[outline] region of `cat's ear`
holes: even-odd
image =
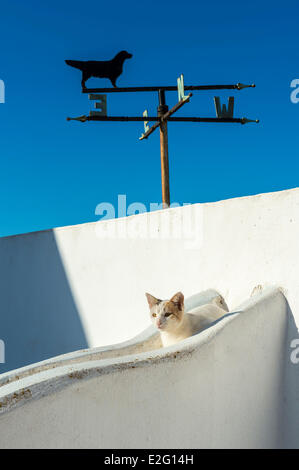
[[[146,295],[149,306],[151,308],[156,305],[160,302],[160,300],[151,295],[147,293],[144,295]]]
[[[179,310],[183,310],[184,304],[184,295],[180,292],[176,293],[170,300],[172,302],[177,306]]]

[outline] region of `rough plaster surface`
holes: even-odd
[[[203,332],[167,348],[125,356],[60,366],[25,377],[0,387],[0,436],[1,448],[25,447],[30,448],[82,448],[86,447],[105,448],[149,448],[280,447],[282,443],[281,421],[284,413],[282,401],[284,364],[283,359],[287,313],[287,302],[280,290],[270,289],[260,295],[254,297],[240,307],[237,312],[228,314],[214,325]]]
[[[247,298],[257,284],[283,287],[295,319],[298,324],[298,275],[297,250],[299,230],[299,189],[286,191],[192,206],[193,235],[198,242],[195,248],[184,237],[180,238],[175,229],[190,208],[178,208],[119,219],[62,228],[0,239],[0,260],[1,336],[6,346],[6,364],[0,364],[0,373],[75,350],[107,345],[131,339],[150,325],[147,305],[144,293],[149,292],[161,298],[166,298],[181,289],[187,298],[202,290],[213,288],[222,294],[231,309]],[[127,230],[129,237],[105,239],[96,235],[99,226],[109,234],[113,230],[122,226],[128,224]],[[171,227],[170,236],[163,239],[158,238],[167,219]],[[138,237],[147,227],[151,227],[151,238]],[[135,232],[128,228],[134,223]]]
[[[57,366],[73,364],[81,362],[91,361],[113,357],[118,357],[135,353],[143,352],[161,348],[162,344],[160,336],[156,329],[152,325],[144,331],[130,340],[105,347],[93,348],[81,350],[58,356],[27,366],[4,373],[0,375],[0,387],[19,379]],[[210,289],[194,295],[189,298],[185,299],[185,308],[189,311],[201,305],[211,302],[220,295],[215,291]]]
[[[201,290],[213,288],[223,295],[231,309],[247,298],[256,285],[281,287],[287,300],[287,333],[284,351],[280,349],[280,338],[274,337],[281,355],[276,357],[278,363],[283,357],[284,365],[283,388],[280,399],[284,404],[279,423],[285,446],[299,447],[297,438],[299,434],[298,401],[299,391],[298,366],[290,363],[290,341],[298,337],[299,308],[298,303],[298,283],[299,189],[285,191],[192,206],[192,215],[198,243],[194,246],[173,233],[169,238],[159,239],[159,227],[167,216],[173,230],[188,209],[182,208],[131,217],[127,219],[138,235],[152,220],[157,222],[152,231],[157,238],[141,238],[103,239],[96,236],[97,224],[89,224],[0,239],[0,255],[1,337],[5,342],[7,363],[0,366],[0,372],[13,369],[75,350],[101,346],[128,340],[147,327],[149,322],[144,292],[148,291],[164,299],[181,289],[187,297]],[[112,230],[125,222],[119,219],[99,223],[103,229]],[[264,329],[264,351],[272,326],[268,312],[265,317],[269,323]],[[255,337],[250,339],[250,347],[253,351]],[[255,357],[258,367],[264,361]],[[251,357],[253,353],[246,349],[246,355]],[[239,331],[237,338],[245,340]],[[285,337],[282,327],[279,335]],[[264,376],[269,375],[265,365]],[[129,314],[131,321],[126,321]]]

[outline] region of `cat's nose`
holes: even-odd
[[[158,318],[157,323],[157,327],[160,328],[161,324],[161,322]]]

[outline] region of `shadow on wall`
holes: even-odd
[[[284,413],[283,434],[280,447],[293,448],[299,449],[299,332],[291,309],[288,303],[288,325],[286,339],[285,367],[284,388]]]
[[[88,347],[87,340],[58,249],[53,231],[49,230],[32,234],[0,238],[0,338],[5,342],[5,363],[0,365],[0,373],[17,368],[61,354]]]

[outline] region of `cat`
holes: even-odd
[[[207,304],[198,307],[194,309],[189,313],[184,313],[184,296],[181,292],[177,292],[170,300],[160,300],[151,295],[146,293],[147,300],[150,308],[150,313],[151,319],[155,327],[159,330],[161,338],[162,344],[165,347],[176,343],[201,331],[228,312],[227,306],[224,300],[220,295]]]

